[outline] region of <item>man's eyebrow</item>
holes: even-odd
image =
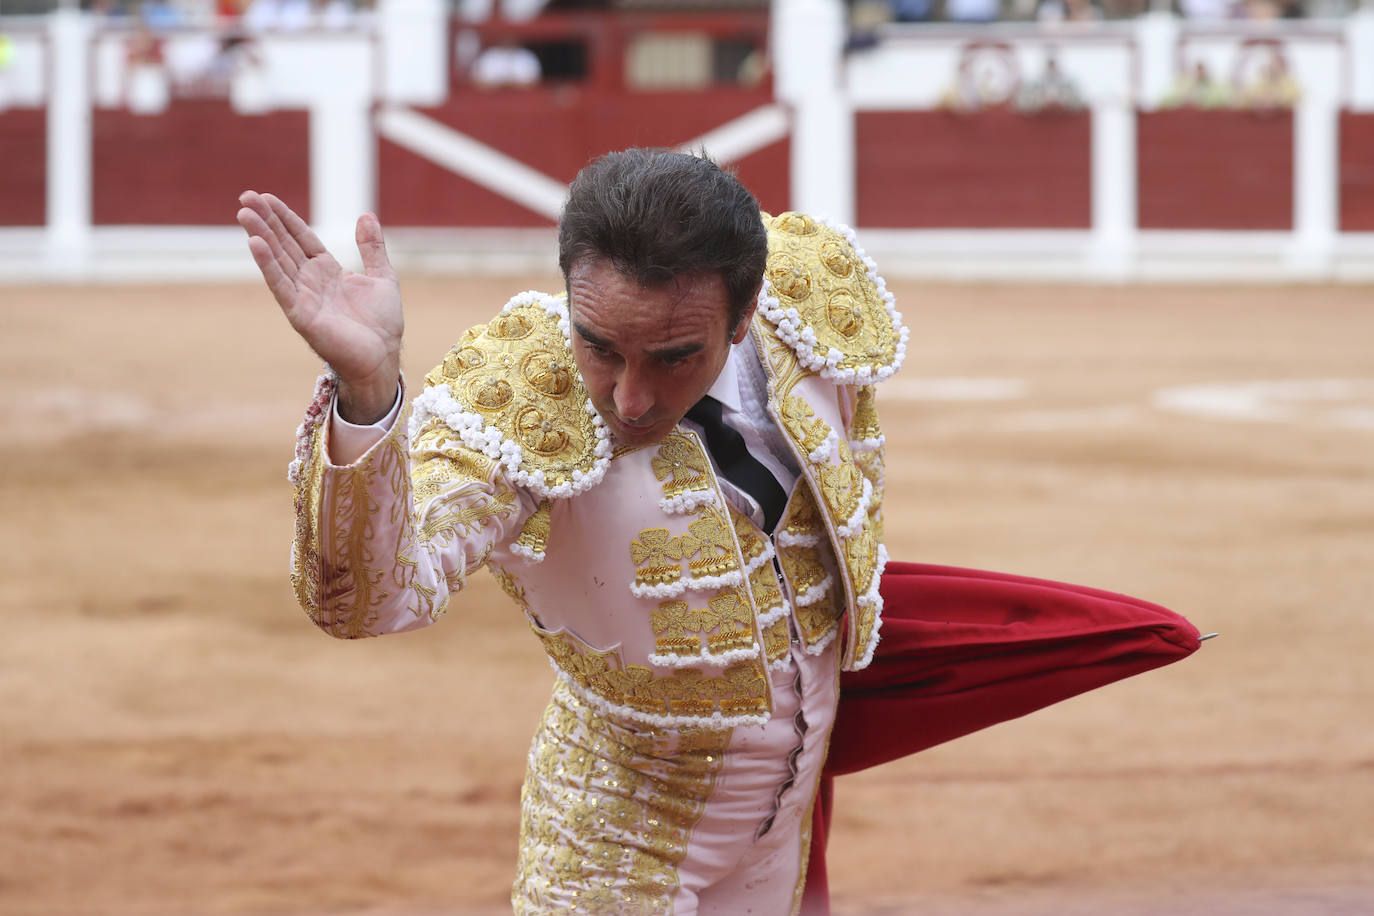
[[[701,351],[705,346],[699,342],[686,344],[649,351],[651,356],[660,360],[670,361],[684,358]]]
[[[579,322],[573,321],[572,325],[577,334],[589,343],[595,346],[609,349],[613,348],[612,343],[608,340],[589,330]]]

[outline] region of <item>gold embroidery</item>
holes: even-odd
[[[521,468],[530,473],[542,472],[549,487],[571,482],[574,470],[586,474],[594,469],[597,440],[595,422],[585,408],[586,393],[572,366],[572,357],[556,319],[537,304],[526,304],[504,312],[483,326],[468,330],[440,366],[426,376],[427,385],[447,385],[457,402],[481,414],[484,422],[521,446]]]
[[[683,557],[683,539],[679,537],[670,537],[667,528],[654,528],[641,531],[637,540],[630,542],[631,561],[637,565],[635,583],[642,585],[652,585],[674,582],[681,578],[681,567],[679,562]]]
[[[833,348],[842,354],[836,368],[842,371],[866,367],[873,371],[894,364],[901,332],[887,311],[887,305],[876,285],[861,268],[857,253],[844,235],[801,214],[786,213],[764,219],[769,236],[768,276],[772,290],[783,305],[798,309],[803,325],[811,328],[816,337],[811,347],[822,356]]]
[[[784,616],[775,621],[764,630],[763,637],[767,660],[771,663],[780,661],[787,656],[790,644],[790,636],[788,628],[788,619]]]
[[[746,564],[750,563],[765,553],[765,542],[760,531],[756,528],[752,522],[732,507],[728,507],[730,516],[739,545],[741,554]]]
[[[432,517],[426,518],[420,528],[419,534],[422,542],[431,542],[440,535],[455,531],[464,536],[474,533],[492,518],[509,518],[514,514],[516,497],[513,491],[504,487],[498,487],[495,493],[489,496],[479,491],[468,493],[455,493]]]
[[[754,646],[753,617],[750,606],[735,588],[726,588],[710,599],[706,609],[691,609],[686,601],[663,601],[650,617],[651,628],[656,636],[656,651],[661,654],[694,655],[700,652],[701,638],[688,633],[705,635],[708,651],[718,654],[740,649],[749,649]]]
[[[876,440],[882,435],[876,408],[874,387],[870,385],[855,388],[855,405],[848,432],[849,438],[856,441],[869,439]]]
[[[823,498],[830,512],[832,520],[839,526],[847,525],[859,506],[863,493],[863,475],[854,464],[847,444],[841,440],[838,444],[840,455],[840,463],[818,467],[816,472]]]
[[[522,793],[519,874],[511,894],[515,914],[578,913],[669,913],[678,884],[677,869],[686,856],[692,832],[712,792],[732,732],[695,728],[630,731],[595,713],[559,683],[532,744]]]
[[[823,532],[819,511],[810,486],[798,486],[795,490],[787,509],[787,515],[783,522],[783,530],[794,536],[816,535]]]
[[[823,599],[812,604],[795,607],[796,617],[803,641],[809,646],[814,646],[823,640],[837,624],[843,609],[843,592],[837,588],[832,588]]]
[[[820,585],[824,580],[827,574],[816,547],[806,546],[788,546],[780,549],[780,559],[783,572],[792,588],[794,599],[798,599]]]
[[[700,649],[700,639],[696,636],[688,636],[687,632],[700,632],[704,627],[704,621],[700,611],[691,611],[686,601],[666,601],[659,604],[659,609],[651,613],[651,628],[656,636],[656,649],[658,653],[689,654],[698,654]]]
[[[551,500],[545,499],[540,501],[535,513],[528,518],[515,542],[520,545],[540,554],[544,553],[551,530]]]
[[[688,526],[690,532],[681,537],[682,556],[689,559],[689,569],[694,577],[718,576],[739,569],[730,527],[717,509],[704,506],[698,513],[698,518]]]
[[[856,597],[866,593],[871,585],[877,565],[877,550],[878,542],[874,531],[866,527],[859,535],[848,540],[845,544],[848,571]]]
[[[754,571],[749,577],[749,587],[753,597],[755,607],[761,615],[780,607],[783,603],[783,597],[777,583],[775,572],[771,564],[764,564]]]
[[[804,452],[809,453],[814,451],[824,444],[832,431],[830,427],[824,420],[817,418],[811,407],[801,397],[789,396],[782,400],[781,413],[784,424],[794,441],[798,443]]]
[[[393,429],[364,463],[335,472],[329,489],[327,547],[320,554],[335,559],[321,564],[321,597],[316,624],[340,639],[368,636],[382,605],[393,594],[382,587],[387,581],[386,571],[374,565],[378,561],[373,549],[376,528],[373,517],[380,507],[371,494],[372,487],[385,485],[398,494],[404,494],[406,482],[406,456]],[[398,541],[389,552],[391,560],[408,551],[405,543],[410,535],[402,498],[393,509],[393,521],[397,523]],[[390,580],[403,590],[411,587],[414,571],[393,563]]]
[[[719,677],[707,677],[701,670],[690,668],[679,669],[666,676],[656,675],[653,669],[639,665],[624,665],[618,650],[596,650],[567,633],[549,633],[532,625],[549,655],[561,669],[583,688],[613,704],[651,714],[696,717],[709,717],[718,712],[726,716],[765,715],[769,707],[767,684],[761,660],[756,657],[727,667]]]
[[[671,497],[687,491],[704,490],[710,488],[709,463],[704,453],[690,440],[678,433],[670,433],[659,448],[651,464],[655,478],[662,482],[665,495]]]

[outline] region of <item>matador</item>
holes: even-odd
[[[850,229],[804,213],[765,214],[738,181],[701,156],[631,149],[591,162],[571,185],[558,236],[563,293],[524,292],[460,338],[408,406],[399,378],[399,295],[374,216],[358,223],[364,274],[344,273],[294,213],[273,197],[248,192],[240,214],[254,257],[291,323],[329,364],[302,425],[290,474],[297,500],[292,579],[299,602],[320,629],[348,639],[411,630],[439,621],[475,570],[486,566],[524,616],[556,673],[552,697],[531,745],[521,797],[520,854],[511,900],[516,913],[772,914],[801,911],[823,773],[842,693],[842,673],[864,670],[882,644],[884,443],[875,394],[902,365],[909,335],[891,293]]]

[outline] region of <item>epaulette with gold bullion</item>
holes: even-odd
[[[426,376],[426,389],[414,402],[412,433],[435,418],[449,426],[465,445],[502,464],[507,480],[546,498],[568,498],[598,483],[606,472],[612,448],[604,423],[593,407],[577,371],[571,347],[567,304],[563,298],[532,291],[514,296],[491,321],[468,330],[440,364]]]
[[[788,211],[777,216],[763,215],[769,241],[765,278],[759,298],[759,312],[776,330],[779,338],[796,354],[803,368],[840,384],[870,385],[888,378],[899,369],[905,357],[909,333],[873,260],[859,247],[851,229],[803,214]]]

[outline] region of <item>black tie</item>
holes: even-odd
[[[724,476],[732,483],[752,496],[762,508],[765,521],[764,530],[771,535],[786,505],[786,493],[771,472],[749,453],[742,435],[724,422],[722,403],[706,395],[687,412],[686,417],[702,427],[711,453]]]

